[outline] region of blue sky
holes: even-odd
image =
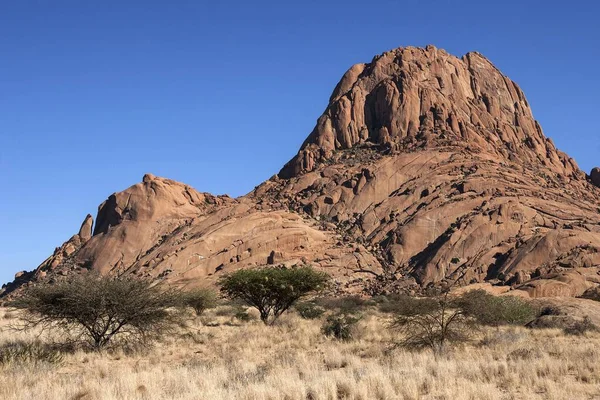
[[[146,172],[186,182],[201,191],[240,196],[277,172],[297,150],[326,106],[330,93],[347,68],[355,63],[370,61],[374,55],[399,46],[433,44],[459,56],[473,50],[481,52],[522,87],[546,133],[586,171],[600,164],[599,116],[600,5],[591,1],[349,1],[126,1],[0,0],[0,211],[0,283],[11,280],[16,271],[33,269],[76,231],[87,213],[95,214],[98,206],[107,196],[140,181]]]

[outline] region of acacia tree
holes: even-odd
[[[272,267],[253,269],[241,269],[223,277],[219,282],[222,292],[232,299],[239,299],[258,310],[262,321],[266,324],[271,324],[283,313],[302,297],[311,292],[323,289],[326,285],[329,277],[326,273],[317,271],[310,267],[305,266],[293,268]]]
[[[179,293],[173,290],[164,288],[149,281],[132,278],[119,278],[84,274],[61,282],[40,284],[31,288],[20,298],[13,302],[13,306],[22,310],[22,317],[25,322],[24,328],[40,327],[44,329],[60,329],[69,335],[85,341],[95,350],[100,350],[118,338],[128,341],[144,341],[154,338],[171,329],[179,319],[179,314],[168,309],[182,304]]]
[[[470,337],[475,326],[472,321],[453,299],[449,297],[449,291],[435,297],[423,298],[415,298],[406,296],[399,299],[393,307],[388,306],[390,311],[395,314],[392,323],[392,327],[398,330],[403,336],[401,344],[406,347],[413,348],[430,348],[436,353],[443,352],[448,343],[465,341]]]

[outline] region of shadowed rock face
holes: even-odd
[[[392,291],[416,292],[428,286],[458,281],[462,284],[489,282],[532,296],[576,296],[600,284],[600,190],[592,184],[599,174],[593,172],[588,178],[567,155],[557,150],[535,121],[523,92],[479,53],[470,53],[459,59],[431,46],[425,48],[400,48],[375,57],[371,63],[354,65],[336,86],[328,106],[296,156],[274,177],[239,199],[201,193],[181,183],[146,174],[142,182],[111,196],[100,206],[91,238],[91,217],[86,218],[79,234],[70,239],[33,273],[23,275],[8,289],[53,276],[93,270],[108,274],[126,274],[163,279],[178,285],[208,285],[228,271],[268,264],[291,265],[309,263],[334,275],[338,291],[378,293]]]
[[[593,168],[590,175],[590,178],[592,182],[595,186],[600,187],[600,168],[596,167],[597,168]]]

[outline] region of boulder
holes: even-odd
[[[89,213],[84,220],[81,226],[78,234],[80,238],[81,241],[85,243],[86,242],[90,239],[92,235],[93,218]]]

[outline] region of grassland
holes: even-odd
[[[477,334],[470,343],[453,348],[438,356],[429,351],[407,351],[393,345],[397,338],[387,327],[385,317],[372,310],[361,320],[355,340],[341,342],[325,337],[320,331],[322,320],[305,320],[290,312],[273,327],[265,326],[258,321],[239,322],[221,308],[209,311],[151,348],[133,353],[121,351],[92,353],[79,350],[65,355],[59,363],[33,362],[13,362],[0,366],[0,399],[205,399],[209,400],[234,399],[478,399],[600,399],[600,334],[594,333],[583,336],[565,336],[560,330],[530,330],[523,328],[489,328]],[[13,310],[0,310],[0,346],[15,340],[31,341],[37,339],[48,342],[56,338],[34,332],[16,332],[7,328],[19,318]]]

